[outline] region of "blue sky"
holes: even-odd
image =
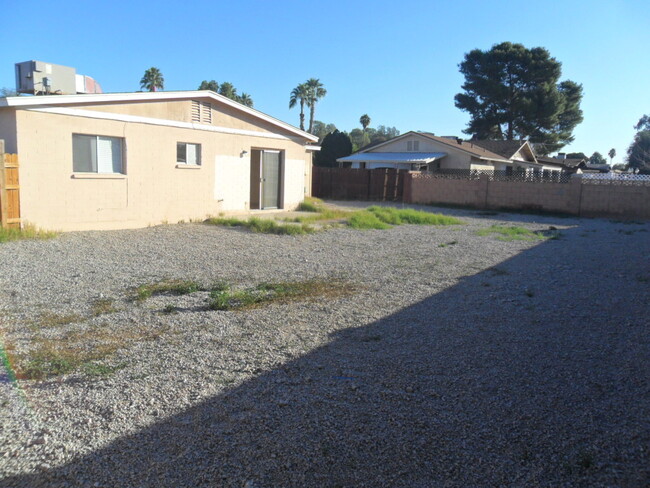
[[[647,0],[518,2],[512,1],[346,1],[314,2],[309,0],[171,1],[143,2],[103,1],[87,4],[62,0],[56,2],[1,0],[4,26],[0,30],[0,87],[14,88],[14,63],[34,59],[73,67],[100,82],[106,92],[137,91],[144,70],[154,65],[164,73],[166,90],[196,89],[202,80],[229,81],[252,96],[257,109],[298,126],[298,109],[288,110],[290,89],[311,77],[320,78],[329,92],[317,107],[316,118],[348,131],[359,126],[359,116],[369,113],[372,125],[396,126],[400,131],[425,130],[441,135],[460,135],[470,117],[454,107],[453,98],[464,81],[457,68],[465,53],[475,48],[486,49],[502,41],[520,42],[527,47],[543,46],[564,65],[562,78],[582,83],[584,122],[575,129],[575,142],[564,150],[607,153],[613,146],[618,154],[614,162],[620,162],[634,135],[633,125],[645,113],[650,113],[650,64],[646,55],[650,29],[650,4]]]

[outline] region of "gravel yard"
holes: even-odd
[[[76,341],[107,352],[76,371],[42,380],[13,379],[10,369],[0,363],[0,487],[80,486],[97,487],[409,487],[650,486],[650,223],[567,218],[420,207],[461,218],[463,225],[439,227],[408,225],[370,232],[338,227],[306,236],[279,236],[199,224],[169,225],[136,230],[69,233],[49,241],[22,241],[0,244],[0,327],[7,357],[29,354],[39,344],[54,348]],[[241,289],[263,283],[314,280],[349,284],[344,293],[268,304],[242,311],[208,310],[209,291],[203,289],[184,295],[158,294],[139,302],[133,298],[136,287],[171,279],[195,281],[205,287],[224,280]],[[476,231],[498,224],[540,231],[559,230],[543,239],[503,241]]]

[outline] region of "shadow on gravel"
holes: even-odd
[[[647,326],[649,286],[634,279],[640,272],[649,273],[650,243],[629,253],[619,247],[625,241],[614,233],[580,240],[580,227],[565,231],[561,240],[547,241],[493,268],[463,279],[456,285],[371,324],[336,334],[329,344],[244,384],[61,467],[49,471],[3,480],[4,487],[73,486],[147,486],[317,487],[560,486],[648,486],[650,427]]]

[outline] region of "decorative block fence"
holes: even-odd
[[[527,210],[562,213],[583,216],[601,216],[605,217],[650,219],[650,178],[636,177],[592,177],[585,175],[573,175],[564,183],[541,178],[528,181],[505,181],[482,174],[476,179],[465,179],[449,178],[433,173],[410,172],[405,179],[404,202],[426,204],[454,204],[486,209],[500,209]]]
[[[650,219],[650,177],[634,175],[572,175],[557,172],[527,173],[486,172],[463,170],[450,170],[438,172],[413,172],[390,169],[374,169],[324,168],[314,167],[312,195],[323,198],[357,200],[394,201],[407,203],[457,205],[485,209],[507,209],[562,213],[583,216],[597,216],[630,219],[631,218]]]

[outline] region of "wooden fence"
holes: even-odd
[[[7,228],[21,228],[20,205],[19,163],[17,154],[4,153],[4,141],[0,139],[0,226]]]
[[[391,169],[371,169],[327,168],[314,166],[313,171],[312,195],[321,198],[348,200],[395,201],[403,202],[404,190],[404,180],[408,171]]]

